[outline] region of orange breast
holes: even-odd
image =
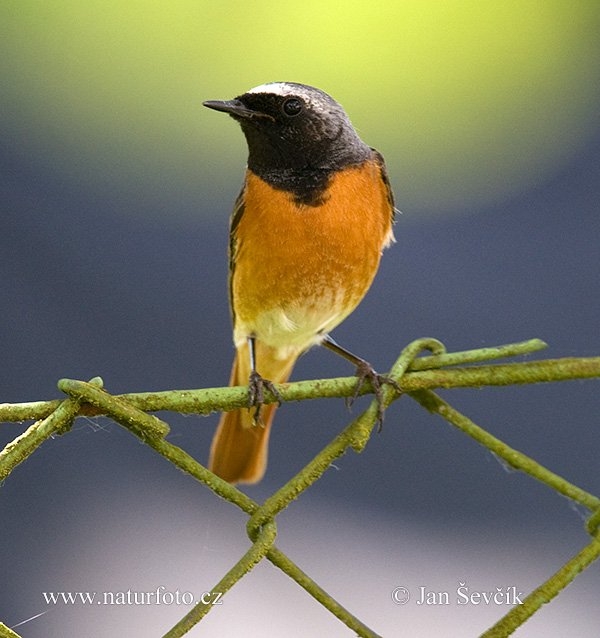
[[[370,161],[361,166],[343,170],[332,179],[323,204],[316,207],[295,204],[291,194],[273,188],[249,171],[247,175],[244,212],[238,224],[231,292],[235,319],[234,340],[239,345],[252,333],[266,344],[279,348],[291,347],[300,351],[319,341],[321,337],[350,314],[366,293],[376,273],[382,249],[391,239],[391,224],[392,212],[378,167]]]

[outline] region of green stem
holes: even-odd
[[[545,468],[534,460],[504,443],[478,426],[465,416],[458,412],[434,393],[428,390],[416,391],[409,395],[430,412],[438,414],[501,458],[509,465],[514,468],[525,472],[553,489],[592,510],[600,509],[600,499],[592,495]]]
[[[162,439],[145,439],[147,444],[177,467],[208,486],[217,494],[251,515],[260,510],[259,505],[236,488],[210,472],[181,449]],[[267,554],[267,558],[292,578],[309,593],[349,627],[365,638],[379,638],[372,631],[346,610],[297,567],[277,547],[272,547]],[[135,435],[139,436],[136,430],[132,430]],[[268,520],[263,526],[269,525]]]
[[[170,430],[167,424],[145,412],[160,410],[200,413],[245,407],[248,388],[222,388],[112,396],[101,390],[102,380],[97,378],[88,383],[65,379],[58,386],[71,396],[65,400],[0,406],[0,419],[11,420],[42,418],[0,453],[0,481],[50,435],[67,431],[76,416],[107,414],[179,468],[211,488],[216,494],[233,503],[251,516],[246,529],[253,545],[216,586],[214,591],[224,594],[265,556],[360,636],[367,638],[379,637],[333,599],[273,545],[276,533],[274,517],[319,478],[330,465],[350,447],[359,452],[363,449],[377,420],[376,400],[305,467],[261,506],[234,487],[213,474],[182,450],[163,439]],[[546,346],[541,340],[448,354],[440,342],[425,338],[408,344],[388,375],[430,412],[439,414],[513,466],[594,511],[586,524],[594,541],[481,637],[498,638],[507,636],[570,582],[600,554],[598,527],[600,520],[600,499],[571,484],[480,428],[433,393],[430,388],[469,387],[544,382],[600,376],[600,358],[564,359],[446,369],[437,368],[529,353]],[[352,396],[357,382],[355,377],[279,385],[283,400]],[[213,605],[201,601],[163,638],[180,638],[205,616]],[[387,383],[383,388],[383,402],[386,407],[401,395]],[[19,638],[0,623],[0,637]],[[424,349],[429,349],[433,355],[415,358]],[[366,383],[360,394],[373,391]],[[266,403],[275,399],[268,396]]]
[[[366,411],[355,419],[302,470],[271,497],[255,512],[248,522],[247,529],[249,537],[253,540],[259,535],[264,526],[270,523],[278,513],[319,478],[332,463],[350,447],[359,453],[366,445],[373,427],[377,421],[378,409],[377,401],[375,399]],[[289,575],[319,602],[363,638],[377,638],[377,634],[341,606],[279,551],[274,548],[266,557]],[[405,348],[394,365],[389,376],[395,380],[400,379],[416,355],[423,349],[429,349],[435,352],[443,352],[443,346],[440,342],[430,339],[424,339],[414,342]],[[386,406],[399,396],[392,386],[385,386],[383,400]]]
[[[161,438],[148,438],[139,433],[139,428],[131,427],[130,431],[161,455],[186,474],[190,474],[193,478],[206,485],[219,496],[237,506],[251,516],[260,506],[235,487],[212,473],[182,449]]]
[[[348,426],[295,476],[291,479],[273,495],[269,497],[248,522],[247,527],[248,534],[251,539],[255,537],[261,527],[273,518],[319,478],[329,468],[333,461],[345,453],[347,448],[351,447],[358,451],[363,448],[377,419],[377,410],[371,406]]]
[[[40,445],[48,438],[54,434],[66,431],[72,424],[73,420],[80,409],[82,403],[79,399],[70,397],[58,403],[54,411],[43,420],[35,423],[22,434],[6,446],[0,453],[0,484],[18,464],[24,460]],[[101,379],[97,378],[90,380],[90,387],[101,384]]]
[[[21,638],[21,636],[20,636],[5,625],[4,624],[0,622],[0,638]]]
[[[267,553],[272,548],[276,533],[276,524],[272,522],[264,526],[252,546],[236,564],[217,584],[211,592],[210,602],[199,601],[193,609],[162,637],[165,638],[180,638],[202,619],[213,607],[215,598],[217,594],[223,595],[257,564]]]
[[[574,578],[600,556],[600,534],[588,545],[549,579],[525,598],[521,604],[511,609],[498,623],[482,634],[479,638],[505,638],[511,634],[545,604],[550,602],[563,589],[574,580]]]
[[[125,420],[121,424],[181,470],[208,486],[217,494],[251,515],[259,510],[259,505],[236,488],[210,472],[184,451],[163,439],[144,436],[143,429],[137,424]],[[267,546],[267,557],[348,626],[357,631],[358,635],[368,638],[377,638],[377,635],[346,610],[297,567],[278,548]],[[264,546],[255,542],[252,548],[220,582],[213,591],[225,592],[253,566],[253,558],[259,555]],[[201,602],[164,637],[174,638],[183,635],[209,611],[211,607]],[[256,536],[259,542],[266,527],[270,529],[271,522],[266,522]],[[81,386],[71,386],[63,385],[64,389],[74,389],[81,393]],[[113,412],[112,406],[107,403],[106,408],[109,413]],[[110,404],[110,398],[107,394],[107,400]]]
[[[164,437],[169,433],[170,429],[168,425],[156,417],[148,414],[140,409],[117,397],[113,397],[94,385],[79,381],[67,379],[61,379],[58,383],[59,389],[77,399],[81,402],[85,402],[94,406],[104,413],[112,417],[115,421],[128,428],[138,428],[142,435],[152,437]]]
[[[443,387],[459,387],[491,385],[506,385],[512,383],[531,383],[600,376],[600,357],[590,358],[550,360],[526,363],[446,370],[431,370],[436,367],[470,363],[510,356],[528,354],[546,346],[539,338],[524,342],[503,346],[421,357],[413,360],[401,383],[403,391],[408,392],[419,389]],[[247,387],[234,387],[123,394],[116,397],[145,412],[168,410],[183,413],[194,413],[207,414],[216,410],[229,410],[245,407],[247,400]],[[353,394],[356,383],[355,376],[331,379],[306,381],[278,385],[283,400],[292,401],[318,398],[347,397]],[[55,410],[60,400],[13,404],[0,404],[0,421],[19,421],[45,418]],[[102,410],[96,406],[87,404],[82,406],[80,416],[94,416],[102,414]],[[372,389],[367,382],[359,394],[371,393]],[[271,402],[275,399],[267,392],[266,403]]]
[[[280,551],[274,547],[269,552],[266,557],[275,565],[294,580],[298,584],[302,587],[322,605],[341,621],[350,629],[362,638],[381,638],[380,636],[363,623],[346,609],[338,603],[326,592],[311,579]]]
[[[403,392],[409,393],[421,389],[464,387],[502,386],[582,379],[600,377],[600,357],[569,358],[518,363],[474,366],[455,369],[408,371],[399,383]],[[215,411],[225,411],[247,407],[247,386],[238,386],[206,389],[166,391],[162,392],[122,394],[115,397],[143,411],[150,412],[167,410],[182,413],[208,414]],[[321,398],[339,398],[353,396],[357,377],[342,377],[281,384],[276,385],[284,402]],[[59,399],[52,401],[0,405],[0,422],[14,422],[48,417],[60,403]],[[78,416],[97,416],[103,414],[102,409],[84,404]],[[373,393],[369,383],[364,383],[359,395]],[[264,404],[272,403],[277,400],[266,390]]]
[[[542,466],[525,455],[510,447],[475,424],[469,419],[457,411],[430,390],[420,390],[409,395],[430,412],[439,414],[462,431],[479,442],[514,468],[523,471],[562,494],[590,509],[595,511],[589,519],[587,527],[589,532],[596,534],[594,540],[554,575],[523,600],[523,604],[513,608],[495,625],[483,634],[479,638],[506,638],[519,627],[544,604],[549,602],[580,573],[600,556],[600,535],[597,530],[600,505],[600,499],[572,484]]]
[[[362,451],[368,440],[373,427],[377,420],[378,408],[377,401],[373,400],[368,409],[350,423],[347,427],[295,476],[291,479],[273,495],[265,501],[258,511],[253,514],[247,525],[248,536],[253,540],[262,525],[271,520],[293,500],[317,480],[330,466],[337,458],[344,454],[347,448],[351,447],[358,452]],[[395,381],[400,380],[413,359],[422,349],[430,349],[438,352],[444,349],[440,342],[430,339],[422,339],[409,344],[402,352],[392,369],[389,375]],[[399,396],[392,386],[385,385],[383,389],[383,402],[386,407]]]
[[[528,354],[545,349],[548,345],[540,339],[532,339],[522,342],[492,347],[449,353],[444,352],[439,354],[433,354],[429,356],[416,358],[412,360],[408,368],[409,371],[414,371],[439,368],[444,366],[461,365]]]

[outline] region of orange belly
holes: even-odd
[[[301,352],[319,341],[354,310],[366,293],[376,273],[382,249],[392,240],[391,223],[392,213],[384,185],[376,165],[369,161],[362,165],[344,170],[332,179],[323,204],[315,207],[295,204],[290,193],[274,189],[248,170],[245,191],[245,210],[237,226],[231,290],[234,319],[234,341],[238,347],[251,335],[277,350],[282,357]]]

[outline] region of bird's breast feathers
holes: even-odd
[[[234,317],[234,341],[238,346],[250,335],[254,335],[266,344],[279,348],[301,351],[317,343],[355,308],[366,293],[376,273],[382,249],[393,240],[391,225],[393,214],[379,166],[371,160],[361,165],[350,167],[335,174],[331,179],[322,204],[317,206],[297,204],[291,193],[273,188],[248,170],[244,194],[244,211],[237,222],[232,247],[231,300]]]

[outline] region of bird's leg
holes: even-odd
[[[327,334],[322,343],[322,345],[344,358],[356,366],[356,375],[358,379],[354,393],[351,397],[346,397],[346,403],[349,409],[357,397],[365,381],[368,380],[372,385],[376,399],[378,403],[378,409],[377,416],[379,425],[378,432],[380,432],[382,428],[384,413],[382,390],[382,385],[387,384],[392,385],[398,392],[402,392],[399,384],[394,380],[388,377],[376,373],[371,364],[343,348],[338,344]]]
[[[278,404],[281,405],[282,400],[281,396],[273,383],[269,380],[263,378],[258,372],[256,368],[256,356],[255,343],[256,337],[252,335],[248,339],[250,357],[251,371],[249,379],[248,406],[248,411],[255,407],[255,412],[253,416],[255,422],[264,427],[261,417],[260,411],[264,401],[264,397],[263,388],[265,387],[270,390],[272,394],[276,397]]]

